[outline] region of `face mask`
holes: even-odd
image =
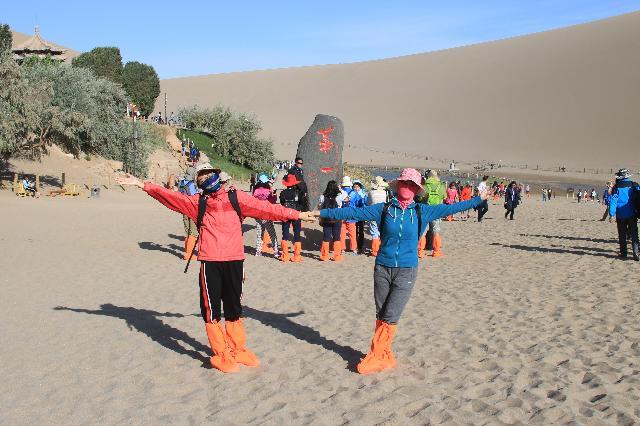
[[[398,185],[397,194],[399,200],[406,201],[413,200],[414,196],[415,198],[415,193],[413,189],[408,184],[402,183]]]
[[[213,173],[212,175],[199,185],[199,188],[202,189],[205,194],[211,194],[217,192],[221,187],[222,183],[217,173]]]

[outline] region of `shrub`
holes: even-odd
[[[131,99],[138,107],[140,112],[144,116],[148,116],[153,110],[156,99],[160,93],[160,82],[157,74],[153,67],[139,62],[128,62],[124,67],[122,74],[124,88]]]
[[[96,76],[105,78],[116,83],[122,83],[122,75],[123,65],[120,50],[116,47],[97,47],[89,51],[84,53],[73,59],[72,64],[75,67],[91,69]]]
[[[213,140],[213,147],[218,155],[227,158],[234,163],[255,170],[271,170],[274,159],[272,141],[268,139],[260,139],[258,135],[262,128],[260,122],[254,117],[245,114],[233,112],[229,107],[218,106],[211,108],[202,108],[196,106],[184,108],[179,111],[179,115],[185,127],[190,129],[208,134]]]
[[[7,24],[0,24],[0,53],[7,53],[11,51],[13,41],[12,34],[10,28]]]

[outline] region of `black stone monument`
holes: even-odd
[[[315,211],[320,196],[324,191],[328,182],[335,179],[339,186],[343,173],[342,153],[344,145],[344,127],[342,122],[339,118],[327,115],[318,114],[304,136],[299,141],[296,157],[301,157],[304,161],[304,178],[308,189],[310,209]]]

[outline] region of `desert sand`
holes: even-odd
[[[516,221],[504,221],[502,207],[491,205],[486,221],[443,223],[444,258],[421,260],[418,283],[400,323],[394,345],[399,364],[394,370],[371,376],[359,376],[352,368],[368,348],[374,324],[372,285],[373,258],[350,255],[340,264],[318,262],[318,227],[306,227],[303,264],[284,264],[268,257],[246,256],[247,279],[244,300],[249,346],[262,358],[262,367],[225,375],[208,367],[210,353],[198,307],[197,264],[183,274],[181,218],[136,189],[104,191],[100,199],[21,199],[0,190],[1,285],[0,418],[2,424],[172,423],[363,424],[422,424],[433,423],[628,424],[640,422],[640,291],[640,264],[616,259],[615,225],[596,221],[604,210],[597,204],[578,205],[561,198],[545,203],[531,197],[516,212]],[[255,239],[252,219],[246,219],[246,252],[251,254]]]
[[[472,163],[488,161],[519,167],[554,169],[565,166],[571,170],[620,168],[621,153],[632,162],[625,167],[640,169],[640,119],[640,89],[636,72],[640,67],[640,12],[589,23],[510,39],[429,53],[367,62],[187,77],[161,80],[161,92],[167,92],[169,113],[185,105],[213,106],[220,103],[256,115],[264,125],[263,135],[274,139],[276,156],[286,160],[295,154],[297,144],[317,113],[335,115],[345,122],[345,160],[351,163],[433,167],[452,160]],[[155,108],[164,112],[164,97],[160,95]]]

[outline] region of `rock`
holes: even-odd
[[[566,396],[561,393],[560,391],[556,390],[552,390],[547,393],[547,398],[553,399],[557,401],[562,402],[566,400]]]
[[[581,384],[585,384],[588,383],[593,380],[596,376],[593,374],[589,372],[586,372],[583,377],[581,383]]]
[[[296,155],[304,160],[304,179],[307,185],[311,210],[315,209],[320,196],[325,189],[327,184],[330,180],[336,180],[339,184],[343,174],[342,152],[344,145],[344,127],[340,118],[319,114],[315,118],[313,123],[299,142]]]
[[[594,403],[606,397],[606,394],[599,394],[592,397],[590,400],[591,403]]]

